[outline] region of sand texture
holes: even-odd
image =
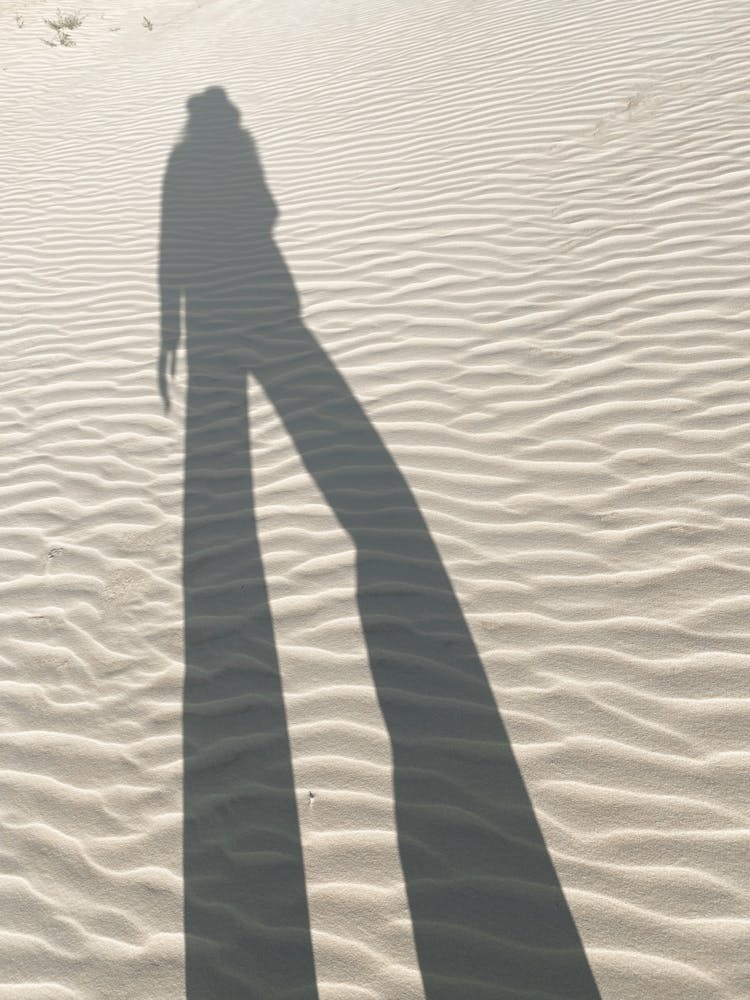
[[[165,0],[148,9],[126,0],[87,5],[66,46],[47,24],[53,5],[0,2],[0,90],[3,110],[0,365],[0,622],[0,1000],[746,1000],[750,992],[748,729],[750,258],[750,10],[723,0],[523,0],[335,0]]]

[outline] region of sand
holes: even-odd
[[[0,3],[0,79],[4,109],[0,318],[2,337],[0,819],[0,997],[11,1000],[198,999],[443,1000],[466,997],[739,1000],[748,996],[747,668],[750,169],[747,158],[749,17],[741,4],[706,0],[538,2],[219,0],[86,4],[71,46],[50,45],[52,4]],[[187,301],[187,331],[216,328],[230,347],[218,369],[193,351],[191,404],[184,332],[166,412],[157,386],[161,289],[170,289],[169,232],[204,252],[178,265],[220,275],[212,295]],[[183,152],[188,99],[218,86],[255,144],[237,156],[260,214],[248,213],[233,166],[216,168],[222,125]],[[236,421],[241,317],[291,338],[250,364],[247,423]],[[408,693],[387,664],[399,654],[416,680]],[[162,201],[168,163],[177,168],[175,210]],[[212,229],[232,236],[234,255],[213,250]],[[470,887],[457,904],[449,889],[457,871]],[[253,618],[242,618],[240,593],[253,592]],[[506,870],[487,859],[497,836]],[[489,901],[484,932],[472,899]],[[258,294],[244,301],[241,270]],[[404,579],[385,587],[400,557]],[[474,679],[455,681],[459,658]]]

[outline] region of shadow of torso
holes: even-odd
[[[163,246],[162,259],[169,262],[171,270],[165,279],[183,287],[188,366],[250,370],[262,363],[262,349],[270,337],[282,337],[299,315],[300,306],[295,284],[272,235],[278,212],[265,180],[251,137],[237,128],[222,135],[219,142],[210,133],[187,139],[173,151],[168,170],[165,197],[169,202],[168,246]]]

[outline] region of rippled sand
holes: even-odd
[[[158,238],[162,177],[190,96],[213,84],[224,86],[254,136],[280,215],[275,235],[302,297],[305,321],[346,378],[412,486],[463,605],[603,1000],[740,1000],[747,996],[748,882],[748,487],[750,191],[747,63],[750,17],[741,4],[703,0],[544,2],[319,3],[224,0],[86,5],[74,48],[48,47],[47,4],[0,4],[0,79],[4,101],[0,323],[5,351],[1,375],[2,709],[0,784],[0,997],[16,1000],[181,1000],[185,995],[182,897],[182,528],[184,361],[179,359],[175,406],[165,415],[156,388]],[[396,839],[389,741],[368,669],[356,607],[351,542],[307,475],[269,400],[255,384],[250,399],[256,501],[291,735],[320,1000],[423,999]]]

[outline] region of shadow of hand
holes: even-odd
[[[171,403],[170,398],[170,384],[174,379],[176,371],[176,349],[169,350],[162,348],[159,354],[157,367],[159,392],[163,403],[165,413],[169,412]]]

